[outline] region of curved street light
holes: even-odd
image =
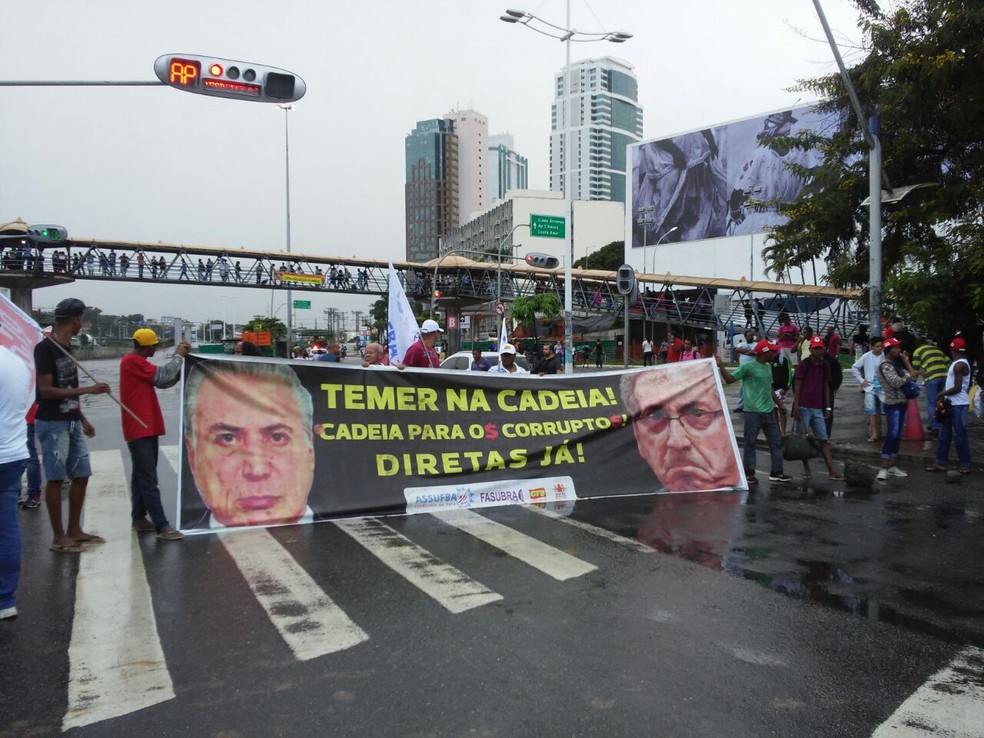
[[[632,34],[622,31],[582,32],[571,27],[570,0],[566,1],[566,27],[557,25],[526,11],[508,8],[499,20],[507,23],[523,25],[536,32],[561,41],[565,43],[563,119],[564,164],[562,172],[566,224],[564,242],[564,302],[565,346],[573,346],[573,334],[572,267],[573,263],[572,234],[572,196],[570,179],[570,138],[569,115],[570,86],[569,82],[570,66],[570,43],[603,41],[622,43],[631,38]],[[564,374],[573,374],[573,362],[564,362]]]

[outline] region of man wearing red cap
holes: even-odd
[[[971,377],[970,364],[966,357],[966,341],[958,336],[951,341],[950,350],[953,361],[949,367],[944,390],[938,395],[937,417],[940,418],[941,405],[945,405],[944,398],[950,402],[950,412],[939,419],[940,433],[935,464],[926,468],[930,471],[944,471],[949,455],[951,439],[956,448],[961,467],[959,472],[968,475],[971,471],[971,459],[966,427],[966,420],[969,404],[969,392]]]
[[[776,401],[772,389],[772,372],[770,363],[779,349],[767,340],[760,340],[755,347],[755,360],[742,364],[732,372],[725,368],[717,356],[717,363],[723,378],[728,385],[742,379],[744,429],[743,450],[743,461],[749,485],[757,485],[756,471],[756,450],[755,445],[760,429],[764,430],[770,446],[770,481],[787,483],[793,479],[783,472],[782,439],[776,413]]]
[[[830,366],[824,359],[826,348],[824,340],[819,336],[813,336],[809,342],[809,358],[797,365],[794,374],[794,396],[791,414],[797,422],[797,430],[804,429],[813,435],[820,444],[821,455],[827,466],[830,479],[839,480],[844,478],[834,468],[825,421],[830,418],[833,410],[831,385],[832,377]],[[811,476],[808,462],[804,461],[804,476]]]

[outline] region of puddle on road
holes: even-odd
[[[758,584],[784,596],[926,634],[944,640],[984,646],[984,599],[980,595],[984,582],[972,564],[963,582],[941,562],[924,562],[906,548],[905,536],[913,529],[926,538],[917,544],[928,556],[936,551],[936,534],[946,535],[951,525],[979,525],[980,513],[975,504],[928,500],[915,504],[889,500],[870,492],[840,491],[802,484],[766,487],[763,492],[660,495],[649,498],[622,498],[617,515],[604,525],[661,551]],[[946,581],[933,577],[933,565],[946,571]],[[830,504],[851,506],[839,514]],[[884,599],[872,595],[872,591],[885,593]],[[976,561],[974,557],[956,560]]]

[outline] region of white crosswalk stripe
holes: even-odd
[[[85,509],[85,525],[89,532],[103,532],[107,544],[89,546],[81,556],[76,585],[76,599],[69,655],[68,709],[63,720],[63,730],[83,726],[127,714],[175,698],[175,692],[158,635],[150,591],[136,534],[131,533],[129,493],[120,450],[92,452],[91,459],[93,473],[88,486]]]
[[[974,647],[968,647],[957,655],[949,665],[935,674],[903,703],[873,734],[872,738],[917,738],[925,736],[945,736],[953,738],[975,738],[981,736],[984,729],[984,650]]]
[[[268,616],[298,660],[308,660],[350,648],[367,640],[369,636],[340,609],[290,554],[264,529],[232,530],[220,534],[220,539]],[[179,465],[178,446],[161,446],[162,454],[176,471]]]
[[[594,565],[585,562],[540,541],[469,510],[450,511],[430,513],[435,517],[493,546],[560,581],[580,576],[597,569]]]
[[[452,613],[458,613],[496,601],[503,600],[502,596],[470,578],[454,567],[445,563],[377,519],[368,518],[335,521],[335,525],[347,533],[380,560]]]
[[[599,527],[580,521],[550,510],[535,506],[527,506],[526,509],[587,532],[593,535],[633,549],[643,553],[657,553],[656,549],[640,541],[628,538]]]
[[[308,660],[350,648],[367,640],[369,636],[360,628],[327,596],[310,576],[265,529],[227,531],[219,534],[223,543],[239,568],[254,594],[283,638],[298,660]]]

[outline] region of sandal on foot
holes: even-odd
[[[928,472],[944,472],[947,470],[945,466],[937,464],[933,464],[926,467],[925,470]]]
[[[867,440],[870,443],[874,443],[878,441],[880,439],[876,436],[869,436]]]
[[[840,474],[830,474],[828,478],[832,481],[840,481],[844,480],[844,476]]]
[[[80,553],[86,550],[84,546],[77,544],[52,544],[48,549],[54,552],[67,553]]]
[[[959,471],[960,474],[969,475],[973,471],[969,468],[961,468]]]
[[[106,543],[106,540],[97,534],[87,534],[75,538],[76,543],[81,544],[83,543],[88,544],[102,544]]]

